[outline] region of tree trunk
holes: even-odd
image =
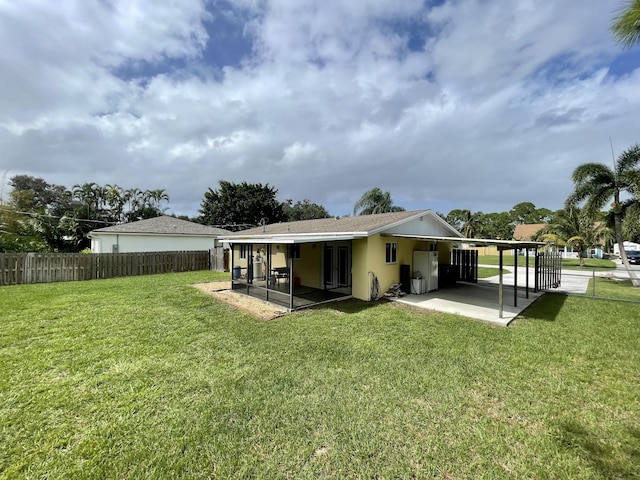
[[[624,248],[624,244],[622,230],[622,215],[619,213],[614,213],[614,224],[616,239],[619,247],[620,257],[623,264],[629,276],[634,287],[640,287],[640,281],[637,277],[635,273],[631,268]]]

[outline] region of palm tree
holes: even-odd
[[[107,184],[106,187],[106,195],[107,203],[109,206],[110,212],[110,216],[112,221],[120,222],[123,221],[123,210],[125,202],[126,201],[124,197],[125,191],[121,187],[116,184]]]
[[[383,192],[380,188],[376,187],[364,193],[362,197],[355,203],[353,213],[359,215],[366,215],[393,212],[404,211],[405,208],[393,205],[393,201],[389,192]]]
[[[93,182],[89,182],[81,185],[79,184],[74,185],[72,189],[72,194],[80,203],[82,207],[86,208],[87,216],[88,219],[95,219],[97,216],[99,208],[99,194],[98,190],[99,186]]]
[[[536,235],[539,240],[551,243],[555,246],[570,246],[578,255],[580,267],[584,267],[584,257],[586,252],[597,244],[600,238],[600,222],[594,222],[594,218],[586,211],[575,206],[568,209],[558,211],[554,218],[554,223],[548,225],[544,228]]]
[[[166,189],[157,189],[153,190],[149,190],[148,195],[149,199],[153,201],[154,203],[153,207],[160,213],[162,212],[161,205],[161,201],[165,201],[169,202],[169,197],[165,190]]]
[[[639,201],[637,195],[640,190],[640,144],[635,144],[622,153],[614,163],[614,168],[612,169],[601,163],[588,163],[578,166],[574,171],[572,177],[574,184],[575,190],[566,201],[567,208],[571,208],[585,201],[585,210],[592,217],[612,200],[611,210],[614,220],[614,229],[622,262],[629,274],[634,286],[640,286],[640,282],[631,270],[623,245],[623,236],[622,223],[626,209]],[[630,195],[629,199],[622,201],[621,196],[626,194]]]
[[[640,0],[629,0],[625,7],[621,8],[618,13],[614,18],[611,24],[611,31],[615,39],[626,48],[630,48],[637,44],[640,40]]]
[[[479,224],[479,218],[481,214],[480,212],[473,213],[469,210],[463,210],[463,221],[462,232],[464,236],[468,238],[472,238],[476,235]]]

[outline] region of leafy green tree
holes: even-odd
[[[380,188],[376,187],[364,193],[360,199],[355,203],[353,213],[359,215],[364,215],[403,211],[406,210],[402,207],[394,205],[391,196],[390,192],[383,192]]]
[[[19,212],[14,206],[8,204],[4,204],[0,206],[0,252],[26,252],[47,251],[48,247],[46,242],[42,236],[38,231],[38,218],[34,215],[26,214],[22,211]]]
[[[284,217],[288,221],[308,220],[312,219],[327,218],[330,216],[324,206],[314,203],[307,199],[301,201],[297,201],[294,205],[292,199],[287,199],[282,203]]]
[[[640,0],[632,0],[627,2],[625,6],[620,9],[614,18],[611,24],[611,31],[615,39],[626,48],[630,48],[636,45],[640,40]]]
[[[201,204],[199,221],[204,224],[217,226],[236,231],[256,226],[262,223],[276,223],[286,220],[283,211],[282,203],[276,199],[277,189],[267,185],[243,183],[237,184],[223,180],[219,180],[219,190],[208,189]]]
[[[464,223],[468,210],[458,209],[452,209],[444,218],[448,224],[454,227],[458,231],[462,232]]]
[[[495,212],[493,213],[481,214],[478,220],[479,227],[476,236],[482,238],[508,240],[513,238],[514,226],[510,212]]]
[[[623,221],[626,211],[633,205],[638,203],[637,195],[640,190],[640,144],[635,144],[626,150],[615,160],[613,169],[601,163],[588,163],[578,166],[574,171],[572,177],[575,189],[565,202],[568,209],[584,202],[587,213],[593,217],[612,200],[611,211],[613,217],[616,240],[620,249],[621,259],[631,278],[634,286],[640,286],[640,282],[631,269],[623,245]],[[625,200],[621,197],[625,194],[631,197]]]
[[[9,195],[8,205],[14,209],[14,213],[19,216],[18,222],[13,224],[14,228],[13,233],[18,235],[24,239],[14,243],[13,251],[67,251],[70,247],[67,237],[67,233],[60,225],[60,219],[71,206],[71,194],[64,187],[47,183],[44,179],[25,175],[18,175],[11,178],[9,183],[13,188]],[[19,227],[19,231],[14,230]]]
[[[522,202],[512,207],[510,214],[515,225],[516,224],[531,224],[548,223],[553,212],[545,208],[537,208],[532,202]]]

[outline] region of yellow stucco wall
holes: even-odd
[[[370,300],[370,278],[368,272],[370,270],[368,264],[368,239],[357,239],[352,242],[352,295],[356,298],[363,300]]]
[[[410,271],[413,272],[413,250],[431,250],[431,242],[405,238],[384,236],[378,234],[367,238],[352,241],[352,295],[356,298],[363,300],[370,300],[371,276],[370,271],[376,275],[379,281],[381,294],[388,290],[391,285],[400,282],[400,264],[407,264],[411,266]],[[300,258],[294,260],[294,276],[299,277],[301,285],[317,288],[322,288],[323,254],[324,242],[300,244]],[[271,268],[287,266],[287,244],[274,244],[271,248]],[[449,264],[452,245],[447,243],[437,243],[439,264]],[[386,263],[386,242],[395,242],[397,246],[397,262],[390,264]],[[239,259],[239,248],[236,248],[234,254],[234,265],[247,266],[247,259]],[[258,248],[263,247],[255,245],[254,250]]]
[[[300,258],[294,260],[294,276],[299,277],[301,285],[308,286],[314,288],[322,288],[321,280],[322,264],[322,253],[323,243],[308,243],[304,244],[300,244]]]
[[[371,277],[369,271],[373,272],[377,276],[382,294],[392,285],[400,281],[400,264],[411,264],[411,273],[413,269],[412,264],[414,250],[430,250],[430,242],[397,237],[387,237],[377,234],[365,239],[353,241],[353,288],[352,292],[354,297],[363,300],[370,300]],[[397,262],[389,264],[386,263],[386,242],[395,242],[397,246]],[[451,246],[448,244],[438,243],[439,262],[449,264]]]

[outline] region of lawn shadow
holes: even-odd
[[[630,441],[619,445],[619,440],[614,443],[608,441],[608,436],[604,432],[600,434],[596,432],[587,430],[584,426],[576,422],[568,422],[560,425],[560,440],[562,447],[589,462],[600,474],[604,478],[636,478],[640,469],[640,430],[629,426],[626,431]]]
[[[558,320],[558,316],[564,304],[568,297],[567,295],[553,292],[546,292],[524,310],[520,314],[516,319],[539,320],[549,321],[552,322]]]

